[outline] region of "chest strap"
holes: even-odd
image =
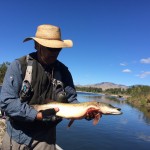
[[[31,85],[32,77],[32,70],[33,66],[32,68],[33,62],[33,60],[28,54],[26,58],[27,66],[27,67],[24,80],[25,82],[27,80]]]
[[[33,94],[33,90],[31,85],[32,79],[32,70],[33,66],[32,68],[33,64],[33,58],[31,58],[28,54],[26,58],[27,66],[25,76],[23,81],[22,86],[20,93],[20,98],[22,102],[27,101],[29,101]]]

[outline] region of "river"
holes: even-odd
[[[123,113],[122,115],[103,115],[99,122],[95,127],[92,123],[92,121],[88,121],[83,119],[81,120],[76,120],[69,129],[68,127],[67,129],[67,125],[69,121],[70,120],[64,119],[57,127],[57,144],[63,148],[65,150],[121,150],[149,150],[150,148],[150,112],[141,111],[127,104],[122,101],[119,102],[111,100],[103,95],[98,94],[86,93],[78,93],[78,100],[81,102],[91,101],[93,100],[97,101],[101,101],[112,104],[114,106],[121,108]]]
[[[64,120],[58,125],[57,130],[57,143],[65,150],[120,150],[149,150],[150,148],[150,114],[146,114],[135,108],[127,104],[122,101],[119,102],[113,101],[104,96],[96,94],[82,93],[78,93],[78,100],[81,102],[96,100],[97,101],[101,101],[112,104],[114,106],[121,108],[123,113],[122,115],[103,115],[99,123],[95,126],[92,123],[92,121],[80,120],[75,121],[69,129],[67,128],[68,120]]]

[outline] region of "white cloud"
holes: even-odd
[[[121,66],[127,66],[127,63],[120,63]]]
[[[150,56],[149,58],[141,59],[140,62],[144,64],[150,64]]]
[[[121,72],[128,73],[133,72],[129,69],[125,69]]]
[[[150,71],[146,71],[148,72],[142,72],[141,74],[137,75],[137,76],[141,78],[146,78],[144,77],[150,76]]]

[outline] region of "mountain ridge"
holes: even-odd
[[[125,85],[120,84],[116,84],[111,82],[102,82],[100,83],[91,84],[83,85],[77,85],[75,86],[84,87],[89,87],[102,88],[104,90],[113,88],[117,88],[126,89],[130,87]]]

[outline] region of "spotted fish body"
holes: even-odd
[[[76,119],[80,119],[85,118],[85,117],[88,113],[95,112],[96,112],[95,117],[93,121],[93,124],[96,125],[99,121],[100,118],[102,114],[111,115],[117,115],[122,114],[121,109],[119,108],[117,108],[109,104],[104,103],[100,102],[93,101],[89,102],[75,103],[65,103],[55,102],[51,102],[47,104],[37,105],[32,106],[38,111],[47,109],[52,108],[58,107],[59,109],[59,110],[56,114],[57,116],[69,119],[73,120],[72,121]]]

